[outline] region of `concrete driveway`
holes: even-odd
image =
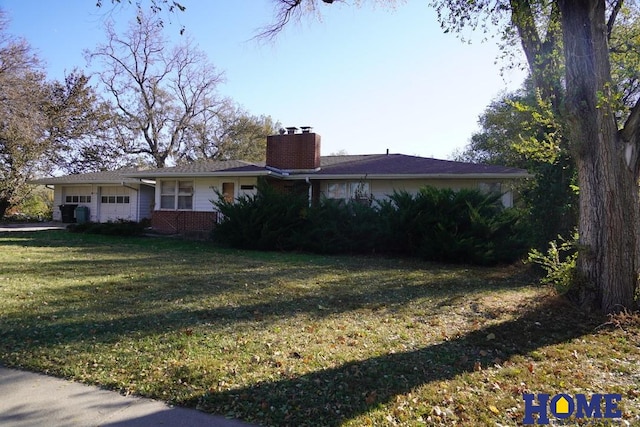
[[[4,427],[27,427],[40,426],[63,427],[145,427],[149,426],[194,427],[251,427],[249,424],[219,416],[204,413],[196,410],[170,406],[162,402],[133,396],[123,396],[115,392],[39,374],[0,366],[0,425]]]
[[[29,232],[49,230],[60,230],[65,229],[68,224],[63,223],[59,222],[43,222],[39,223],[0,223],[0,232]]]

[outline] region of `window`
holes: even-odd
[[[368,182],[354,182],[345,183],[347,182],[338,183],[328,183],[326,197],[333,199],[346,199],[365,200],[370,197],[370,186]]]
[[[350,188],[350,198],[357,200],[364,200],[369,199],[370,195],[370,190],[368,182],[352,182],[349,184]]]
[[[334,199],[347,199],[347,188],[346,183],[335,183],[333,184],[328,184],[327,193],[327,198]]]
[[[101,196],[101,203],[106,204],[116,204],[114,203],[122,204],[126,204],[130,203],[130,196]]]
[[[486,193],[502,193],[501,187],[501,183],[497,182],[488,183],[484,182],[482,182],[478,184],[478,188],[481,192]]]
[[[91,197],[90,195],[84,196],[71,195],[67,195],[66,197],[65,195],[65,203],[91,203]]]
[[[178,209],[188,210],[192,209],[193,181],[178,181]]]
[[[161,181],[161,209],[175,209],[175,197],[176,183],[172,181]]]
[[[193,210],[193,181],[162,181],[161,186],[160,205],[161,209],[168,209],[175,210],[177,206],[178,210]]]
[[[232,182],[224,182],[222,185],[222,193],[224,198],[226,202],[231,203],[233,202],[234,198],[234,183]]]

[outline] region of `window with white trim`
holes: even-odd
[[[326,197],[330,199],[347,199],[347,183],[332,183],[327,185],[327,190]]]
[[[332,199],[347,199],[362,200],[369,199],[371,195],[369,182],[359,181],[355,181],[351,182],[340,182],[327,184],[327,188],[326,197]]]
[[[160,209],[179,210],[193,210],[193,181],[161,181],[160,192]]]

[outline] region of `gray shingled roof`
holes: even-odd
[[[123,183],[140,183],[139,179],[130,178],[130,174],[138,171],[135,169],[127,168],[113,171],[96,172],[80,174],[74,174],[58,177],[50,177],[33,180],[30,183],[43,185],[70,184],[110,184],[115,183],[119,184]]]
[[[527,171],[522,169],[499,166],[468,163],[398,154],[375,154],[367,155],[321,156],[321,167],[318,171],[287,175],[286,179],[295,179],[304,176],[313,179],[326,179],[344,177],[365,177],[383,179],[387,176],[396,178],[437,177],[461,178],[486,176],[491,177],[510,177],[517,178],[529,176]],[[108,172],[100,172],[39,179],[32,182],[38,184],[123,183],[135,183],[142,179],[154,179],[160,177],[234,176],[250,176],[271,175],[278,176],[277,170],[267,168],[264,163],[252,163],[236,160],[208,161],[195,162],[177,166],[146,170],[124,169]]]
[[[222,161],[199,161],[172,167],[169,167],[132,172],[128,176],[140,178],[151,178],[165,176],[212,176],[220,174],[230,175],[231,174],[238,174],[255,175],[266,174],[265,163],[250,163],[245,161],[235,160],[226,160]]]
[[[356,176],[373,175],[377,176],[390,175],[396,176],[409,175],[415,176],[420,175],[444,176],[455,175],[503,175],[524,176],[528,175],[526,170],[501,166],[469,163],[397,154],[379,155],[355,156],[351,159],[344,159],[347,161],[329,163],[314,175],[320,176],[333,175],[352,175]]]

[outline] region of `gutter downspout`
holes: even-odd
[[[305,178],[305,182],[307,183],[308,187],[308,193],[309,207],[313,206],[312,205],[312,195],[313,197],[312,185],[308,176],[306,177]]]

